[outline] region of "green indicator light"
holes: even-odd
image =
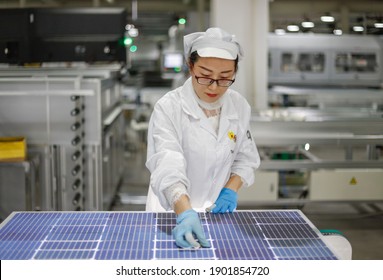
[[[124,41],[124,45],[127,46],[132,44],[133,43],[133,39],[131,38],[125,38]]]
[[[136,45],[132,45],[130,48],[131,53],[132,52],[136,52],[137,50],[137,46]]]
[[[182,25],[186,24],[186,19],[184,18],[180,18],[178,21],[178,23]]]
[[[175,67],[174,70],[176,72],[181,72],[181,68],[179,67]]]

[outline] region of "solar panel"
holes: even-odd
[[[92,259],[109,260],[130,259],[138,260],[161,259],[204,259],[227,260],[267,260],[282,259],[307,260],[316,259],[330,260],[338,259],[323,241],[319,232],[304,215],[300,210],[258,210],[256,211],[238,211],[233,213],[223,214],[199,213],[206,236],[212,244],[212,248],[186,249],[178,248],[175,244],[171,232],[175,224],[175,214],[170,212],[162,213],[136,212],[14,212],[0,225],[0,259]]]

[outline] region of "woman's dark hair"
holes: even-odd
[[[197,62],[200,57],[197,52],[198,51],[195,51],[191,53],[189,57],[189,65],[192,66]],[[237,72],[238,68],[238,55],[237,57],[234,62],[235,62],[235,72]]]

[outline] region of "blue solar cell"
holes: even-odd
[[[310,231],[311,228],[307,226],[303,226],[299,224],[299,226],[293,226],[290,224],[266,224],[261,226],[261,229],[264,234],[266,238],[276,239],[303,238],[315,238],[316,236],[314,232]]]
[[[24,260],[33,258],[34,250],[25,250],[24,248],[22,249],[5,250],[1,250],[0,255],[0,260]]]
[[[59,241],[60,242],[54,241],[47,241],[42,244],[41,249],[42,250],[53,250],[68,249],[73,250],[90,249],[95,250],[97,247],[99,243],[94,241],[77,242],[73,242]]]
[[[160,250],[156,250],[155,253],[155,259],[215,259],[214,252],[210,249],[202,248],[197,250],[191,249],[178,249]]]
[[[41,251],[37,251],[37,253],[34,257],[34,259],[93,259],[95,254],[95,251],[91,250],[39,250]]]
[[[172,229],[174,228],[174,224],[173,226],[169,225],[168,226],[160,225],[162,226],[158,226],[156,234],[156,238],[159,240],[163,240],[168,238],[168,236],[172,234]]]
[[[206,213],[199,213],[204,230],[208,239],[212,243],[212,248],[188,249],[181,249],[176,246],[171,233],[175,225],[175,215],[169,212],[163,213],[129,212],[25,212],[15,213],[0,226],[0,259],[134,259],[138,260],[157,259],[233,259],[244,260],[301,259],[305,260],[314,259],[337,259],[318,235],[318,231],[309,224],[300,211],[284,210],[280,211],[239,211],[225,215]]]

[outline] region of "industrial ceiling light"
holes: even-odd
[[[343,33],[341,29],[334,29],[333,32],[333,34],[339,36],[343,34]]]
[[[277,35],[282,35],[286,34],[286,31],[285,30],[281,28],[278,28],[274,30],[274,33]]]
[[[358,32],[363,32],[364,31],[364,27],[360,26],[353,26],[353,31]]]
[[[310,21],[304,21],[301,23],[302,27],[307,28],[312,28],[316,25],[312,22]]]
[[[289,25],[287,26],[287,30],[291,32],[295,32],[299,31],[299,26],[294,24]]]
[[[323,15],[325,16],[321,16],[320,18],[322,22],[334,22],[335,20],[333,16],[327,15]]]

